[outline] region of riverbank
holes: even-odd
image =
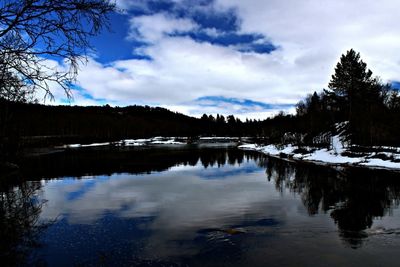
[[[353,166],[383,169],[387,169],[400,171],[400,147],[362,147],[348,145],[343,135],[339,134],[333,137],[332,135],[330,148],[320,148],[304,146],[286,145],[259,145],[255,143],[249,144],[243,144],[243,142],[254,142],[251,138],[227,137],[202,137],[194,139],[186,137],[156,137],[145,139],[127,139],[116,142],[112,142],[85,144],[71,144],[58,147],[60,149],[68,149],[90,147],[113,146],[119,147],[152,146],[179,146],[191,144],[202,145],[220,145],[224,144],[238,147],[240,149],[258,151],[270,156],[293,161],[299,161],[312,163],[321,165],[340,166]]]
[[[366,147],[349,146],[344,140],[343,136],[339,134],[332,137],[330,148],[321,148],[305,146],[287,145],[261,145],[257,144],[258,140],[248,137],[199,137],[195,138],[183,137],[158,137],[138,139],[126,139],[117,141],[93,143],[83,143],[67,144],[49,147],[30,149],[24,152],[24,156],[35,156],[66,151],[66,150],[93,147],[114,147],[118,148],[133,147],[142,147],[161,146],[176,147],[188,145],[211,146],[218,146],[225,145],[238,147],[239,149],[257,151],[265,154],[274,157],[291,161],[298,161],[331,166],[352,166],[365,167],[379,169],[386,169],[400,171],[400,147]]]
[[[332,143],[330,148],[316,148],[303,146],[287,145],[272,145],[272,144],[264,146],[255,144],[247,144],[238,146],[239,149],[257,151],[270,156],[292,161],[299,161],[312,163],[321,165],[338,166],[350,166],[365,167],[379,169],[388,169],[398,171],[400,171],[400,148],[394,147],[371,147],[368,149],[360,149],[356,146],[345,147],[341,141],[339,136],[332,136]]]

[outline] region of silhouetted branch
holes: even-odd
[[[52,97],[51,87],[59,86],[63,89],[70,98],[70,86],[75,81],[79,64],[86,61],[87,54],[91,49],[89,38],[99,33],[101,29],[108,26],[108,14],[115,9],[115,4],[107,0],[71,0],[67,1],[55,0],[30,0],[18,1],[6,1],[0,6],[0,90],[4,96],[10,89],[6,86],[10,86],[15,89],[17,84],[23,90],[31,91],[44,90],[46,96]],[[20,84],[8,83],[11,76],[13,80],[20,79]]]

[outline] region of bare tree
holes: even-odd
[[[115,4],[109,0],[1,0],[0,5],[0,97],[7,95],[10,100],[17,100],[39,90],[44,90],[46,96],[52,97],[51,86],[60,86],[70,96],[70,87],[75,81],[79,63],[87,61],[87,56],[92,48],[89,42],[90,37],[98,34],[102,28],[109,26],[108,15],[115,10]]]

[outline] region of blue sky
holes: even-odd
[[[400,7],[400,3],[394,0],[364,1],[326,0],[323,4],[318,0],[311,0],[306,2],[290,0],[245,0],[116,0],[121,11],[110,16],[111,32],[105,31],[91,40],[95,49],[86,65],[81,66],[72,104],[85,105],[103,105],[107,103],[120,106],[138,104],[161,106],[193,116],[200,116],[204,113],[234,114],[242,118],[265,118],[280,111],[293,112],[295,104],[302,98],[314,91],[319,91],[326,87],[335,65],[342,53],[351,48],[358,51],[371,69],[385,81],[393,82],[397,87],[400,80],[400,53],[397,45],[400,41],[400,25],[396,12]],[[65,103],[65,96],[55,90],[56,103]]]

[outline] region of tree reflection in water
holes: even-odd
[[[387,215],[391,210],[399,205],[400,195],[400,183],[399,174],[386,171],[375,171],[358,168],[351,168],[340,170],[325,167],[306,164],[298,164],[267,157],[259,153],[224,148],[208,149],[187,148],[183,149],[152,149],[121,150],[93,149],[72,150],[65,153],[50,154],[21,161],[21,177],[27,177],[31,182],[16,182],[11,185],[6,183],[0,185],[1,196],[0,201],[0,256],[7,265],[18,265],[24,262],[29,256],[31,249],[39,245],[38,238],[42,232],[51,222],[43,224],[38,222],[43,203],[39,203],[37,196],[41,189],[41,182],[32,182],[47,179],[70,176],[78,178],[87,175],[100,175],[118,173],[129,173],[136,174],[163,171],[177,165],[194,166],[200,163],[205,169],[212,166],[239,165],[245,161],[254,161],[261,167],[266,168],[266,173],[269,181],[274,183],[278,191],[282,191],[287,188],[292,192],[301,196],[302,202],[311,217],[319,212],[328,213],[335,222],[339,230],[339,234],[344,242],[354,248],[360,247],[368,234],[367,229],[371,227],[374,219]]]
[[[367,234],[365,230],[371,227],[374,218],[379,218],[384,216],[391,212],[393,208],[398,207],[400,199],[400,185],[399,174],[394,172],[373,170],[361,168],[348,168],[340,170],[308,164],[297,164],[273,158],[269,158],[265,165],[266,169],[266,173],[269,180],[274,179],[277,190],[289,189],[293,192],[300,195],[303,203],[311,216],[320,212],[328,213],[338,226],[340,236],[349,245],[354,248],[360,247]]]
[[[32,249],[40,245],[38,242],[38,237],[49,224],[47,223],[39,223],[39,217],[43,203],[37,201],[36,196],[41,187],[40,182],[22,182],[16,185],[7,183],[2,178],[2,184],[0,184],[0,230],[0,256],[3,266],[11,266],[24,264]],[[18,180],[18,175],[13,176],[8,178],[14,181]]]

